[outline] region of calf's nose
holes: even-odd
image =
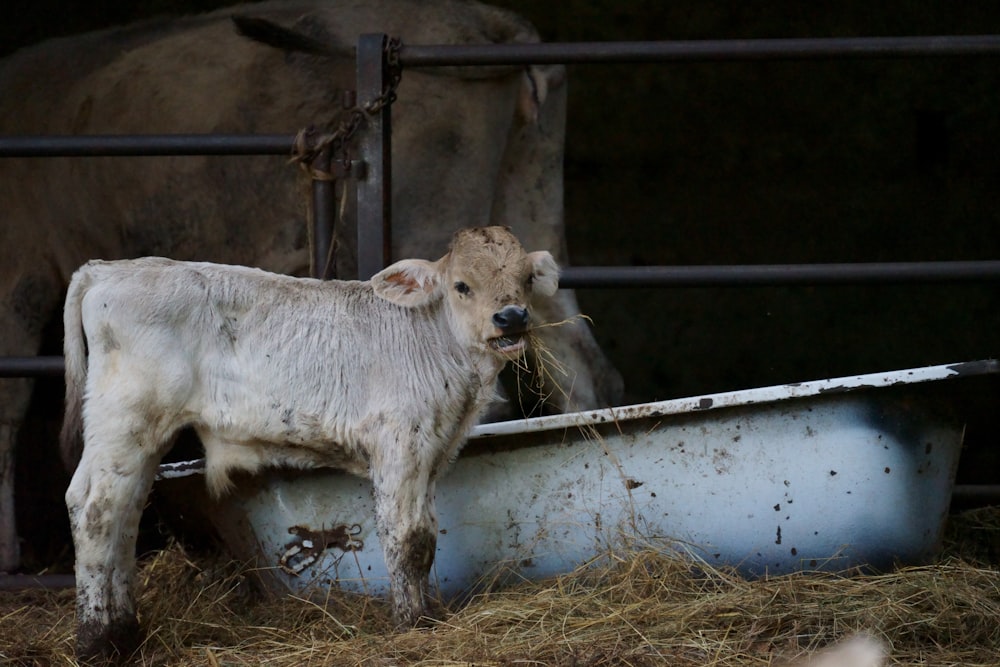
[[[522,330],[527,325],[529,317],[527,309],[518,306],[508,305],[492,315],[492,323],[500,330],[505,332]]]

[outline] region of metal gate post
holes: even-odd
[[[358,141],[360,157],[365,169],[357,180],[358,278],[365,281],[391,262],[390,204],[391,200],[391,147],[390,104],[383,104],[381,109],[369,116],[368,126]],[[358,103],[362,108],[380,98],[388,80],[388,70],[385,47],[388,41],[385,34],[366,34],[359,38],[357,50],[357,87]]]
[[[336,277],[334,258],[332,254],[335,209],[334,182],[328,178],[318,178],[314,176],[312,180],[313,244],[312,271],[313,277],[327,280]],[[331,174],[332,161],[330,148],[326,146],[309,166],[320,174]]]

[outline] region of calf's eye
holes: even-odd
[[[470,291],[469,286],[465,283],[461,281],[457,281],[454,285],[455,290],[462,295],[467,295]]]

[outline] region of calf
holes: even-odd
[[[489,227],[457,231],[447,254],[438,261],[400,260],[365,282],[301,280],[250,268],[152,258],[85,264],[72,277],[64,311],[67,395],[62,447],[71,459],[82,427],[83,453],[66,495],[76,550],[77,604],[77,652],[82,659],[132,653],[139,637],[133,590],[137,525],[159,461],[180,428],[193,427],[205,446],[207,484],[215,495],[227,491],[232,470],[254,471],[268,465],[337,467],[372,479],[378,532],[389,574],[394,619],[400,627],[414,624],[425,612],[424,594],[436,543],[435,479],[460,448],[481,410],[491,399],[496,376],[507,361],[519,357],[525,348],[530,297],[552,297],[557,289],[558,267],[548,251],[526,253],[507,228]]]

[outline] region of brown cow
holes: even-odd
[[[335,124],[342,102],[341,90],[355,87],[352,47],[359,33],[386,32],[412,44],[530,42],[539,39],[530,25],[509,12],[471,2],[400,0],[300,0],[252,5],[171,21],[156,21],[44,43],[18,52],[0,63],[0,134],[291,133],[302,126]],[[275,157],[177,157],[173,158],[108,158],[2,159],[0,165],[0,356],[38,354],[43,328],[54,318],[71,271],[91,257],[116,258],[155,255],[256,266],[280,273],[304,274],[309,266],[305,200],[295,168]],[[468,225],[508,224],[527,246],[552,248],[557,260],[565,264],[562,201],[562,158],[566,88],[562,67],[406,71],[393,110],[393,257],[427,256],[446,244],[455,228]],[[539,333],[568,373],[556,376],[565,394],[548,381],[544,388],[556,410],[612,405],[621,394],[621,378],[602,355],[585,323],[577,321]],[[30,381],[0,379],[0,571],[14,569],[19,561],[13,510],[13,447],[30,397]],[[272,48],[236,35],[230,19],[234,12],[271,22],[330,46],[324,55]],[[573,293],[563,290],[538,313],[539,320],[562,321],[578,313]],[[337,264],[346,278],[355,275],[354,238],[339,233]]]

